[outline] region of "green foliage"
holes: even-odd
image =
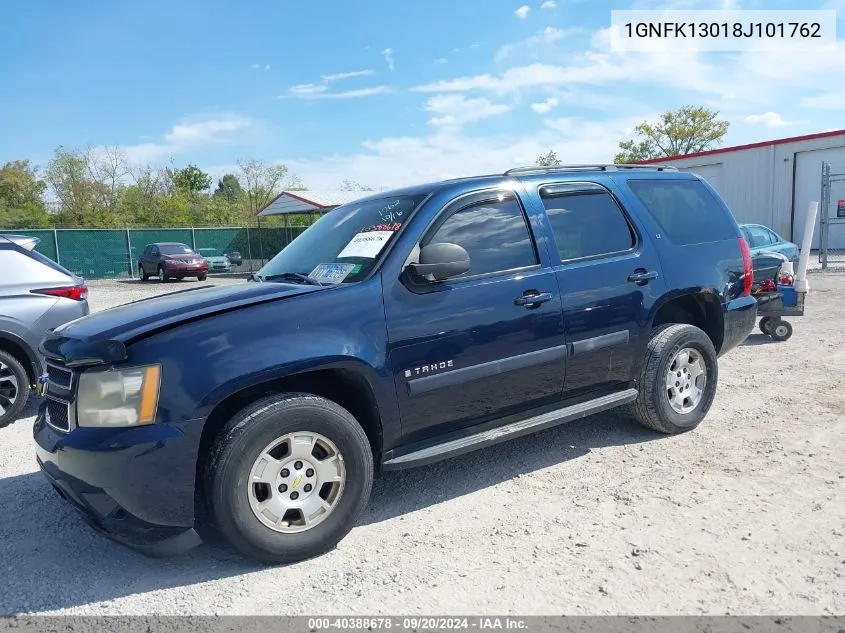
[[[256,226],[256,214],[284,189],[305,190],[305,185],[298,177],[289,175],[286,166],[251,159],[239,162],[239,173],[222,175],[212,193],[212,177],[195,165],[155,169],[149,166],[131,165],[119,148],[100,147],[77,151],[59,146],[42,175],[27,160],[9,161],[0,170],[0,229],[16,229],[50,227],[111,228],[142,227]],[[291,218],[292,224],[305,225],[310,223],[307,216]]]
[[[11,228],[38,227],[49,226],[49,219],[43,197],[47,187],[46,183],[38,177],[37,170],[29,164],[28,160],[8,161],[0,170],[0,225]]]
[[[620,152],[615,156],[614,163],[629,163],[661,157],[681,155],[703,151],[720,144],[730,125],[729,121],[717,118],[720,112],[697,106],[685,106],[676,110],[664,113],[657,123],[642,122],[634,128],[634,137],[619,143]]]
[[[362,184],[356,181],[347,179],[343,181],[340,187],[340,191],[372,191],[374,190],[370,187]]]
[[[550,150],[544,154],[539,155],[536,160],[536,165],[544,167],[553,167],[560,166],[562,162],[554,150]]]
[[[190,195],[194,195],[211,188],[211,177],[193,164],[189,164],[187,167],[180,169],[168,170],[168,174],[174,185],[180,192]]]

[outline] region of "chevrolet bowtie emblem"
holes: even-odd
[[[302,480],[302,474],[300,473],[301,474],[297,474],[292,483],[292,488],[295,488],[294,489],[298,487]]]

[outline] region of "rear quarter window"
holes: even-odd
[[[654,218],[667,238],[676,244],[683,245],[737,239],[737,233],[733,219],[729,212],[705,186],[701,181],[688,179],[680,180],[663,179],[645,180],[629,179],[628,185]]]

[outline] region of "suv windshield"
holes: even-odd
[[[170,255],[181,254],[193,254],[193,250],[185,245],[179,244],[159,244],[159,249],[162,254]]]
[[[255,276],[262,281],[292,281],[298,276],[306,282],[335,283],[351,283],[365,278],[372,270],[381,254],[392,241],[398,231],[428,194],[394,196],[365,201],[349,203],[329,212],[314,223],[265,265]]]
[[[208,257],[215,257],[220,255],[217,249],[211,248],[203,248],[198,250],[199,254]]]

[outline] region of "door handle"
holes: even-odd
[[[647,271],[643,269],[638,269],[628,276],[627,281],[635,283],[639,285],[644,285],[648,283],[648,281],[656,279],[659,274],[655,271]]]
[[[553,296],[551,293],[543,292],[545,293],[535,293],[537,292],[529,294],[527,293],[520,297],[514,300],[514,304],[520,306],[534,306],[552,300]]]

